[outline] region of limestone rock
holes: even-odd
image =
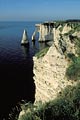
[[[80,30],[79,32],[75,32],[71,35],[76,36],[79,38],[80,38]]]
[[[22,38],[21,45],[27,45],[29,43],[28,39],[27,32],[28,31],[24,30]]]
[[[34,67],[33,71],[35,75],[34,78],[36,87],[35,102],[36,103],[38,101],[47,102],[45,101],[53,100],[56,96],[57,98],[57,94],[68,85],[73,85],[73,82],[72,81],[68,81],[65,75],[66,71],[66,67],[67,68],[69,63],[68,59],[66,59],[64,55],[62,49],[64,45],[67,54],[68,53],[74,53],[75,55],[75,44],[71,42],[70,37],[69,39],[69,35],[65,36],[64,34],[69,32],[71,29],[71,27],[66,24],[65,25],[63,28],[62,32],[58,29],[62,26],[61,25],[56,29],[53,30],[54,35],[54,39],[53,44],[48,51],[46,55],[42,58],[37,59],[37,57],[34,57],[33,59],[34,63]],[[76,32],[74,35],[77,34]],[[75,81],[74,83],[76,83]]]
[[[65,75],[66,69],[68,65],[68,61],[65,58],[65,56],[60,54],[55,47],[56,46],[52,46],[47,53],[43,58],[38,59],[35,57],[33,58],[34,62],[34,74],[35,74],[34,78],[36,87],[35,102],[40,101],[45,102],[53,99],[58,96],[57,95],[57,94],[68,85],[71,85],[72,83],[71,81],[67,81]]]
[[[69,25],[68,27],[66,23],[64,27],[63,26],[62,34],[68,33],[71,29],[71,27]]]

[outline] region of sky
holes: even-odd
[[[80,0],[0,0],[0,21],[39,21],[56,20],[73,19],[80,19]]]

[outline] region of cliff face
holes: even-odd
[[[71,27],[67,27],[67,26],[66,24],[63,28],[62,33],[59,29],[61,26],[57,28],[54,34],[54,40],[53,44],[50,48],[46,55],[42,58],[37,59],[37,57],[35,57],[33,58],[34,62],[34,71],[33,71],[35,75],[34,78],[36,87],[35,100],[35,104],[38,100],[39,101],[45,102],[53,99],[58,95],[56,94],[61,93],[61,90],[65,88],[68,85],[72,85],[76,83],[77,82],[68,81],[65,75],[66,71],[66,67],[67,68],[69,64],[69,60],[67,59],[66,58],[63,51],[62,50],[63,47],[65,47],[66,54],[67,53],[74,53],[75,55],[75,44],[72,42],[71,41],[69,35],[65,36],[64,34],[69,32],[71,29]],[[76,34],[74,31],[74,35]],[[60,44],[61,41],[61,46]]]
[[[39,32],[39,39],[37,39],[41,42],[50,41],[52,41],[54,36],[53,35],[54,26],[54,22],[43,22],[45,23],[36,24],[35,27],[36,27],[34,32],[32,36],[32,40],[35,40],[36,33]]]
[[[60,54],[55,47],[56,46],[52,46],[47,53],[43,58],[37,59],[38,58],[34,57],[34,73],[35,74],[34,78],[36,87],[35,102],[40,101],[44,102],[47,101],[54,99],[57,95],[57,93],[58,93],[68,85],[71,85],[72,83],[71,81],[67,81],[65,75],[66,69],[68,65],[68,61],[65,58],[65,56]]]
[[[53,29],[53,35],[54,41],[53,39],[53,44],[49,49],[47,53],[44,57],[39,58],[35,57],[33,57],[34,64],[34,68],[33,68],[35,84],[36,88],[35,99],[35,104],[40,101],[45,102],[47,102],[56,98],[57,96],[57,94],[61,94],[61,92],[66,86],[71,85],[76,85],[77,81],[67,80],[66,75],[66,69],[69,65],[70,63],[70,59],[67,57],[66,56],[68,53],[75,54],[75,56],[79,54],[76,54],[76,49],[75,45],[76,39],[80,42],[80,23],[76,24],[70,23],[66,24],[61,24],[55,29]],[[23,109],[20,113],[19,118],[18,120],[21,120],[21,117],[25,115],[29,110],[26,111],[26,113]],[[40,32],[43,37],[45,36],[44,31],[44,29],[42,29],[40,30],[44,32]],[[80,50],[80,48],[78,45],[79,48]],[[79,53],[80,55],[80,52]]]

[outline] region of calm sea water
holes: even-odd
[[[32,42],[31,38],[33,33],[35,29],[35,24],[40,22],[0,22],[0,112],[0,119],[4,116],[5,116],[10,112],[11,108],[15,106],[18,102],[22,100],[31,101],[33,102],[34,101],[35,93],[35,86],[33,78],[33,60],[32,58],[34,54],[45,47],[45,44],[43,43],[38,43],[38,39],[37,41],[36,39],[35,46]],[[27,31],[29,42],[29,48],[22,46],[21,47],[21,43],[22,35],[25,28]],[[38,38],[38,35],[37,36]]]
[[[14,63],[18,63],[22,62],[21,63],[25,61],[25,63],[27,59],[31,56],[32,56],[32,55],[35,50],[35,49],[32,48],[31,39],[31,37],[35,29],[35,23],[37,22],[0,22],[0,63],[8,63],[8,62],[12,64]],[[21,41],[24,28],[25,29],[26,29],[28,33],[28,38],[30,43],[30,47],[28,53],[30,54],[27,54],[27,48],[24,47],[20,45]]]

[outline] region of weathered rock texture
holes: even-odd
[[[34,57],[34,73],[35,74],[34,78],[36,87],[35,102],[40,101],[44,102],[47,101],[54,99],[57,95],[57,93],[58,93],[68,85],[72,85],[72,82],[67,80],[66,79],[65,75],[66,69],[68,65],[68,61],[65,58],[65,56],[60,54],[54,46],[52,46],[47,53],[43,58],[37,59],[38,58]]]
[[[53,29],[54,27],[54,25],[51,32],[50,30],[52,29],[50,28],[48,32],[48,27],[50,27],[49,25],[47,28],[47,25],[40,24],[36,26],[40,29],[39,30],[40,34],[39,39],[45,41],[45,36],[49,35],[49,33],[53,34],[53,44],[49,49],[46,55],[42,58],[37,59],[37,57],[33,57],[34,63],[34,67],[33,71],[35,75],[34,77],[36,89],[35,98],[35,104],[40,101],[43,102],[47,102],[56,98],[58,93],[62,94],[61,93],[61,91],[68,85],[76,85],[77,81],[67,80],[66,75],[65,77],[66,69],[70,63],[70,59],[66,58],[65,54],[70,53],[74,53],[76,56],[76,51],[74,41],[74,39],[72,38],[76,37],[80,38],[80,32],[78,31],[73,30],[69,25],[68,24],[60,25],[55,29]],[[21,118],[29,111],[28,109],[25,113],[24,109],[20,114],[19,116],[19,120],[21,120]],[[65,34],[70,32],[72,29],[73,33],[65,35]],[[35,34],[35,33],[34,31],[33,38],[34,40]],[[73,26],[73,23],[69,23],[72,24]],[[49,39],[51,39],[50,37]]]
[[[54,22],[45,22],[43,23],[34,25],[36,26],[36,28],[32,36],[32,40],[34,40],[37,32],[39,33],[39,41],[41,42],[50,41],[54,39],[54,32],[53,32],[55,28],[54,27]]]
[[[53,44],[50,48],[46,55],[42,58],[37,59],[37,57],[35,57],[33,58],[34,62],[34,72],[35,76],[34,77],[36,87],[35,100],[35,104],[38,101],[46,102],[47,101],[54,99],[60,91],[66,87],[68,85],[74,85],[72,84],[77,82],[72,82],[71,80],[67,80],[66,75],[65,77],[66,69],[67,68],[69,64],[69,60],[65,58],[64,52],[69,53],[74,53],[75,55],[75,44],[72,42],[71,41],[69,35],[65,36],[64,34],[69,32],[71,29],[71,27],[67,27],[67,26],[66,24],[63,28],[62,32],[61,33],[59,29],[61,26],[58,27],[54,32],[54,40]],[[74,36],[76,34],[75,32]],[[63,49],[64,48],[66,49]]]

